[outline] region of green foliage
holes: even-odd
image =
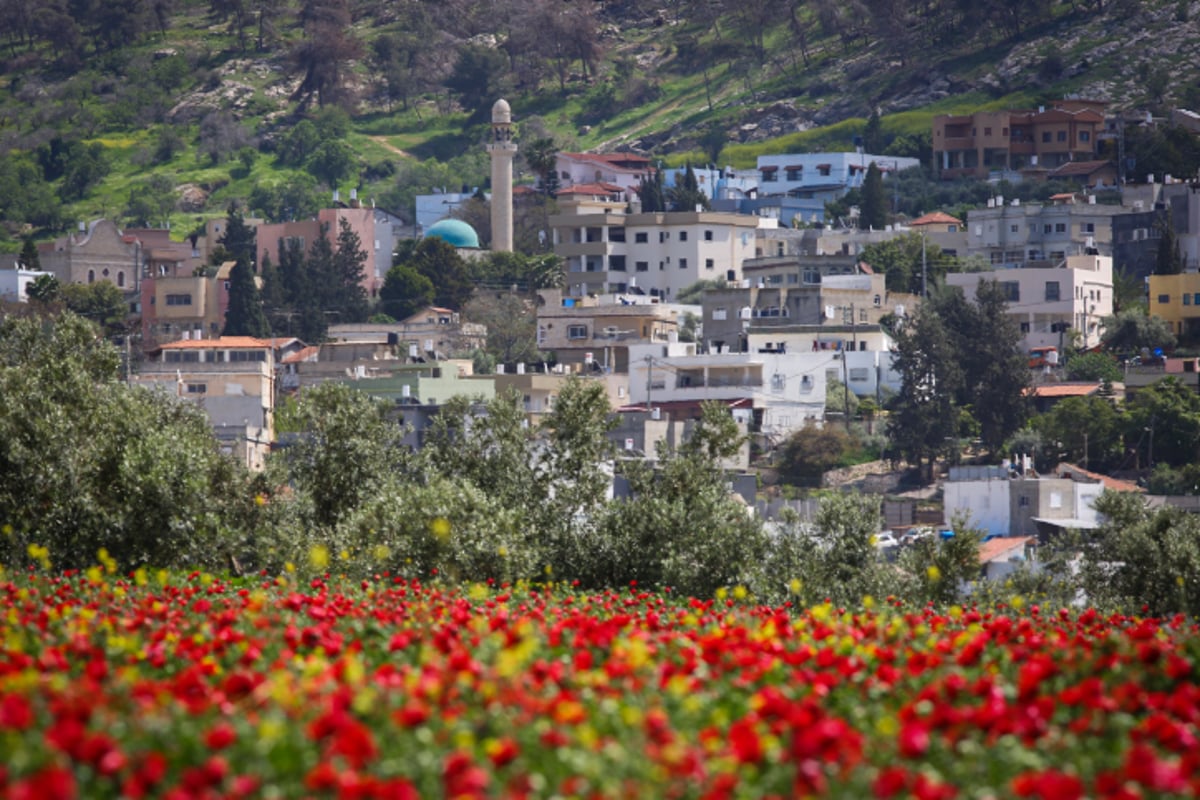
[[[887,223],[887,210],[888,204],[882,179],[882,174],[876,163],[872,161],[868,167],[862,189],[862,204],[858,224],[860,229],[867,230],[883,230]]]
[[[945,255],[939,247],[928,242],[918,233],[910,232],[884,242],[874,243],[864,247],[861,258],[875,269],[885,274],[887,289],[893,292],[900,292],[922,295],[927,287],[931,293],[935,286],[941,283],[945,274],[953,265],[953,260]]]
[[[110,281],[104,280],[89,284],[67,284],[60,287],[60,294],[68,309],[100,326],[107,335],[117,334],[125,330],[129,309],[122,291]]]
[[[433,236],[416,241],[410,240],[403,242],[394,257],[392,264],[416,271],[430,281],[434,288],[434,304],[459,310],[470,296],[474,288],[468,265],[451,244]]]
[[[853,445],[850,435],[841,427],[829,424],[818,427],[810,421],[806,426],[788,437],[780,447],[778,468],[783,479],[797,485],[814,486],[820,485],[824,473],[841,465]]]
[[[981,566],[979,560],[979,550],[983,535],[981,531],[968,528],[962,519],[952,521],[953,535],[948,538],[940,536],[922,538],[906,549],[899,559],[898,564],[914,583],[904,594],[914,602],[931,602],[942,605],[958,602],[964,592],[981,578]]]
[[[1162,462],[1178,467],[1200,460],[1200,396],[1173,376],[1169,376],[1137,392],[1126,405],[1128,417],[1127,442],[1145,459],[1141,462],[1151,466],[1155,463]]]
[[[1100,323],[1103,330],[1102,341],[1105,348],[1119,354],[1135,354],[1144,350],[1151,352],[1172,347],[1175,343],[1175,337],[1171,330],[1169,323],[1159,317],[1147,315],[1144,309],[1132,308],[1104,318]]]
[[[1091,382],[1096,381],[1110,384],[1121,381],[1123,376],[1120,366],[1111,353],[1099,351],[1093,351],[1084,353],[1072,353],[1067,357],[1063,367],[1067,380]]]
[[[1038,435],[1040,444],[1036,448],[1029,445],[1016,444],[1010,445],[1009,451],[1013,453],[1028,453],[1036,456],[1039,469],[1049,469],[1061,461],[1076,463],[1100,471],[1116,468],[1124,456],[1123,435],[1128,425],[1125,415],[1107,398],[1093,396],[1066,398],[1058,402],[1046,413],[1034,418],[1029,428]]]
[[[463,319],[486,326],[487,332],[486,352],[495,363],[510,365],[544,360],[538,347],[536,313],[527,301],[517,295],[506,293],[478,293],[462,309]]]
[[[1194,616],[1200,614],[1200,520],[1185,511],[1167,505],[1152,511],[1137,494],[1106,492],[1095,502],[1103,520],[1099,528],[1085,539],[1081,569],[1082,587],[1091,604],[1133,613],[1146,613],[1154,617],[1179,612]]]
[[[434,296],[434,287],[429,279],[414,268],[406,265],[398,265],[391,268],[386,274],[384,283],[379,292],[380,306],[384,312],[396,320],[404,320],[431,304]]]
[[[173,397],[117,383],[118,353],[96,335],[96,329],[77,315],[66,314],[56,320],[29,317],[0,319],[0,392],[6,399],[0,410],[0,518],[15,531],[0,541],[3,563],[21,563],[28,543],[48,548],[57,567],[81,567],[92,563],[101,547],[123,566],[224,566],[240,545],[224,511],[245,478],[233,462],[220,454],[203,413]]]
[[[508,62],[501,51],[479,45],[469,44],[460,49],[450,77],[445,82],[446,87],[457,96],[462,107],[467,110],[473,123],[487,121],[492,104],[504,94],[504,88],[508,72]]]
[[[700,189],[698,181],[690,163],[689,163],[681,180],[677,180],[676,185],[669,190],[667,197],[672,208],[677,211],[693,211],[698,207],[703,210],[710,210],[710,202],[708,196]]]
[[[245,258],[240,257],[230,272],[229,302],[226,313],[222,336],[248,336],[258,338],[269,338],[270,328],[263,310],[261,300],[252,270]]]

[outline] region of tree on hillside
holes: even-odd
[[[885,272],[887,291],[909,293],[921,295],[927,287],[930,292],[943,280],[944,276],[953,263],[953,259],[945,255],[939,247],[926,241],[919,233],[910,232],[883,242],[873,243],[863,248],[861,259],[872,266],[875,270]]]
[[[452,73],[444,82],[446,87],[457,96],[462,107],[469,112],[471,121],[477,123],[489,121],[491,108],[496,100],[504,95],[505,82],[508,72],[508,63],[502,52],[481,45],[469,44],[460,49]]]
[[[469,267],[453,246],[441,239],[435,237],[402,243],[393,260],[395,265],[411,268],[427,278],[434,287],[433,301],[436,305],[456,309],[461,309],[474,290]]]
[[[352,15],[348,0],[303,0],[299,14],[303,29],[303,36],[292,48],[290,57],[293,67],[304,74],[291,98],[300,101],[303,108],[314,99],[321,106],[348,102],[349,96],[344,83],[344,73],[350,61],[358,57],[361,51],[360,43],[351,31]]]
[[[254,228],[246,224],[243,213],[235,203],[230,203],[227,210],[224,230],[218,239],[218,243],[225,253],[229,260],[244,261],[250,267],[252,274],[257,260],[256,255],[256,232]]]
[[[243,256],[238,259],[230,273],[229,303],[226,312],[222,336],[248,336],[262,339],[270,336],[271,331],[262,307],[262,303],[252,267]]]
[[[532,171],[538,176],[537,189],[544,194],[553,196],[558,190],[559,184],[556,167],[556,161],[559,150],[558,146],[552,137],[542,137],[534,140],[521,149],[521,153]]]
[[[1144,350],[1152,353],[1157,350],[1173,347],[1176,340],[1169,323],[1159,317],[1149,315],[1142,309],[1135,307],[1104,318],[1101,322],[1102,330],[1102,342],[1105,348],[1119,354],[1136,354]]]
[[[434,287],[432,282],[414,267],[404,264],[399,264],[391,268],[386,275],[384,283],[379,292],[380,306],[381,311],[397,320],[404,320],[431,304],[434,296]]]
[[[676,185],[671,188],[668,193],[668,198],[673,209],[677,211],[693,211],[699,208],[705,210],[710,210],[710,201],[706,194],[700,189],[699,184],[692,166],[688,163],[682,179],[677,178]]]
[[[860,229],[867,230],[883,230],[887,223],[887,201],[882,180],[882,172],[873,160],[868,166],[862,189],[862,202],[858,224]]]
[[[36,244],[31,236],[25,236],[22,241],[22,247],[17,259],[17,263],[24,269],[38,272],[41,268],[40,259]]]
[[[336,245],[331,264],[331,281],[334,289],[327,304],[327,310],[336,312],[341,323],[356,323],[365,321],[368,311],[367,292],[363,284],[365,273],[364,269],[368,255],[362,246],[361,239],[345,217],[340,217]]]
[[[1022,335],[1015,318],[1010,315],[1005,296],[996,281],[979,281],[970,309],[973,313],[966,326],[949,330],[952,339],[957,343],[963,376],[964,399],[980,427],[980,437],[990,453],[997,453],[1008,438],[1023,426],[1029,412],[1027,389],[1029,382],[1027,359],[1019,348]]]
[[[954,452],[957,446],[958,416],[953,400],[962,383],[963,377],[950,336],[937,313],[931,306],[921,306],[895,333],[894,368],[901,374],[901,388],[891,402],[888,423],[888,438],[904,458],[920,470],[925,481],[932,482],[933,462],[939,457]]]

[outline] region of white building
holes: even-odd
[[[734,418],[747,423],[751,430],[773,437],[784,437],[812,422],[820,425],[825,415],[826,372],[810,358],[784,353],[741,353],[697,354],[693,343],[668,345],[643,345],[630,348],[629,392],[631,406],[669,409],[673,415],[692,416],[703,401],[721,401],[731,406]]]
[[[1105,481],[1064,464],[1054,476],[1038,476],[1029,469],[1019,472],[1004,466],[978,467],[951,467],[949,479],[943,486],[946,519],[963,518],[969,527],[978,529],[991,536],[1037,536],[1043,531],[1066,528],[1093,529],[1099,526],[1101,518],[1093,505],[1106,487]]]
[[[619,153],[605,154],[558,152],[556,159],[556,169],[561,187],[568,188],[582,184],[605,183],[616,185],[631,197],[644,178],[653,175],[655,168],[649,158],[631,153]]]
[[[12,269],[0,269],[0,300],[15,302],[28,302],[28,287],[41,276],[53,274],[45,271],[29,270],[19,267]]]
[[[757,163],[759,177],[758,195],[790,195],[801,197],[814,193],[834,193],[834,200],[850,189],[861,187],[869,166],[873,161],[886,180],[896,172],[920,165],[920,159],[844,152],[792,154],[758,156]]]
[[[969,299],[973,299],[979,281],[998,281],[1008,301],[1010,314],[1018,320],[1023,336],[1023,346],[1028,350],[1036,347],[1055,346],[1062,350],[1068,342],[1065,334],[1069,330],[1078,331],[1082,336],[1081,345],[1088,348],[1098,345],[1102,331],[1101,320],[1113,313],[1112,257],[1096,255],[1070,255],[1054,266],[996,270],[987,272],[947,274],[947,285],[961,287]]]
[[[748,215],[716,212],[671,212],[639,213],[636,201],[629,211],[623,195],[616,185],[599,183],[576,186],[559,194],[560,213],[550,217],[555,253],[564,259],[566,292],[575,296],[610,293],[632,293],[671,298],[699,280],[740,280],[742,262],[755,256],[757,230],[775,222]]]

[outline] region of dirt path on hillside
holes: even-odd
[[[368,136],[371,141],[376,143],[395,154],[405,158],[414,158],[411,154],[399,148],[392,144],[383,136],[378,135]]]

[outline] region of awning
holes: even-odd
[[[1097,528],[1098,524],[1093,521],[1076,518],[1053,518],[1033,517],[1033,521],[1056,527],[1068,529],[1076,529],[1091,530]]]

